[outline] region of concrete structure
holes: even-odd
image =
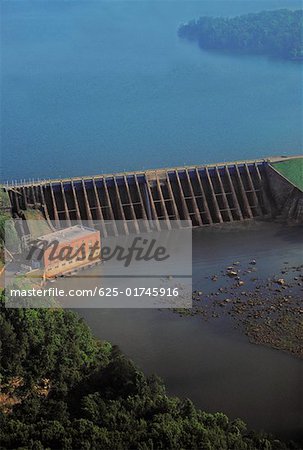
[[[153,220],[158,228],[170,228],[173,220],[189,220],[194,228],[254,219],[280,217],[286,200],[282,191],[288,188],[290,194],[294,187],[291,181],[284,179],[272,166],[279,161],[303,158],[298,156],[289,158],[273,158],[225,163],[211,165],[183,167],[113,174],[88,177],[16,183],[8,187],[13,210],[17,214],[29,207],[40,209],[56,229],[71,223],[86,221],[91,224],[102,221],[102,235],[118,233],[111,221],[118,220],[123,221],[125,233],[139,232],[143,222],[138,219],[144,219],[144,231],[148,231],[149,225],[148,220]],[[293,216],[296,221],[303,221],[300,213]],[[288,219],[292,219],[292,212],[289,210]],[[296,204],[302,193],[299,192]],[[279,191],[282,196],[279,201]]]
[[[272,198],[277,209],[280,220],[301,223],[303,223],[303,157],[288,159],[281,161],[275,162],[268,166],[267,171],[267,175],[271,189]]]
[[[43,276],[47,278],[57,276],[94,263],[100,258],[101,243],[99,231],[78,225],[53,232],[39,237],[39,245],[35,244],[36,249],[33,254],[32,265],[34,269],[38,268],[43,272]]]

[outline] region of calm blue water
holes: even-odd
[[[179,40],[175,33],[179,24],[203,14],[230,15],[281,7],[299,8],[302,2],[294,1],[179,1],[83,2],[48,1],[34,2],[2,1],[2,93],[2,179],[36,178],[81,175],[115,171],[220,161],[302,152],[302,109],[301,68],[299,64],[260,57],[232,56],[202,52],[196,45]]]

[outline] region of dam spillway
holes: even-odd
[[[269,158],[260,160],[241,161],[219,164],[171,168],[93,176],[15,183],[6,187],[9,193],[13,214],[20,216],[29,208],[39,209],[56,229],[70,223],[85,221],[92,224],[99,222],[104,223],[103,232],[107,234],[107,224],[117,221],[124,221],[126,234],[134,225],[139,232],[139,221],[153,221],[169,229],[173,221],[189,221],[193,227],[199,227],[272,217],[285,214],[285,205],[289,202],[288,213],[297,216],[301,214],[302,198],[300,189],[273,167],[282,158]],[[291,157],[286,160],[295,159],[301,161],[302,157]]]

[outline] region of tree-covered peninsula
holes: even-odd
[[[155,376],[147,377],[115,347],[108,343],[96,340],[84,322],[75,313],[59,309],[19,309],[5,308],[2,297],[0,305],[0,333],[1,345],[0,378],[1,389],[0,400],[0,440],[2,449],[31,449],[35,450],[50,449],[146,450],[165,449],[252,450],[256,449],[277,450],[300,447],[295,444],[287,445],[262,433],[249,432],[241,419],[229,420],[227,416],[221,413],[210,414],[197,409],[190,400],[167,396],[162,382]]]
[[[230,18],[205,16],[187,23],[180,26],[177,34],[182,38],[197,42],[202,49],[213,50],[220,50],[253,54],[262,54],[286,59],[299,60],[303,60],[303,10],[296,10],[282,9],[278,10],[257,12]]]

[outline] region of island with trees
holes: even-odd
[[[179,37],[193,41],[197,41],[201,49],[209,50],[217,50],[253,54],[260,54],[292,60],[303,60],[303,10],[299,10],[279,9],[281,10],[264,11],[257,13],[252,13],[234,17],[216,17],[204,16],[180,26],[178,30]]]

